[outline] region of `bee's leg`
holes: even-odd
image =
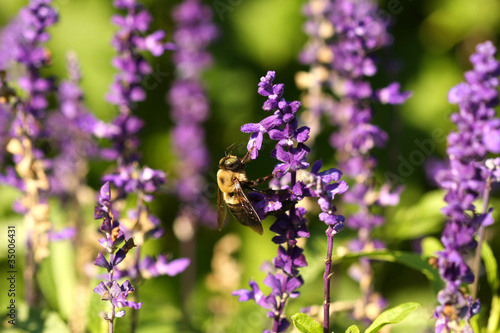
[[[253,147],[249,150],[247,152],[243,158],[242,158],[241,162],[244,164],[248,162],[250,160],[251,156],[250,156],[252,151],[257,147],[253,146],[251,146]]]
[[[270,189],[264,190],[260,189],[256,187],[248,187],[248,189],[249,191],[263,194],[268,194],[268,190]]]
[[[249,189],[256,190],[253,188],[264,182],[268,181],[275,176],[272,174],[258,179],[254,181],[248,181],[244,183],[244,186]]]

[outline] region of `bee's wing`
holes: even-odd
[[[217,215],[218,227],[219,231],[221,230],[224,224],[226,217],[227,212],[223,197],[223,193],[219,188],[218,192],[217,209]]]
[[[241,224],[249,227],[256,232],[262,235],[263,233],[263,229],[261,221],[257,213],[245,194],[239,181],[235,179],[235,190],[234,194],[236,198],[237,196],[236,204],[231,204],[227,203],[228,208],[232,214]]]

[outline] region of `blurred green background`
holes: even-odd
[[[393,47],[378,51],[380,71],[372,80],[373,87],[380,88],[392,81],[401,81],[404,90],[413,90],[413,95],[409,101],[395,110],[385,107],[375,107],[375,122],[389,133],[390,140],[386,149],[375,152],[380,161],[378,172],[381,182],[386,171],[397,174],[404,160],[408,161],[413,151],[421,150],[418,143],[430,138],[436,145],[434,151],[425,156],[443,158],[447,142],[431,138],[437,133],[443,138],[453,127],[448,117],[456,108],[447,103],[447,91],[463,79],[463,71],[470,69],[469,57],[478,42],[490,40],[497,45],[500,28],[500,0],[456,0],[434,1],[389,0],[380,2],[380,10],[392,20]],[[222,2],[227,10],[214,13],[214,22],[220,27],[220,38],[212,45],[214,64],[204,77],[211,104],[211,117],[206,124],[207,142],[212,158],[207,182],[214,187],[218,161],[229,145],[246,141],[248,136],[238,130],[243,123],[260,121],[265,115],[261,108],[264,99],[256,93],[258,80],[269,70],[276,70],[278,82],[285,82],[285,99],[299,99],[301,94],[294,84],[295,72],[308,69],[297,63],[297,55],[307,39],[302,30],[304,19],[301,13],[304,0],[220,0],[204,2],[211,6]],[[139,332],[258,332],[269,325],[264,311],[252,302],[238,303],[231,290],[247,287],[251,277],[260,283],[265,276],[259,266],[276,255],[276,246],[271,243],[272,233],[267,230],[262,237],[231,220],[222,232],[201,227],[194,243],[195,260],[188,276],[155,278],[140,286],[140,300],[145,303],[139,313]],[[43,73],[65,78],[65,53],[72,50],[78,54],[84,77],[82,83],[87,106],[101,119],[110,120],[118,113],[104,98],[115,71],[110,62],[114,54],[109,42],[116,29],[109,21],[114,11],[110,1],[94,0],[59,0],[54,2],[60,13],[60,22],[49,30],[52,36],[48,46],[53,55],[53,66]],[[403,178],[406,189],[399,206],[387,210],[387,224],[376,231],[376,235],[387,243],[390,249],[412,251],[418,247],[418,240],[425,236],[439,236],[443,223],[441,212],[443,194],[428,183],[422,163]],[[147,101],[138,105],[137,115],[146,121],[142,137],[143,164],[166,171],[170,179],[175,179],[175,157],[172,153],[169,134],[173,124],[164,98],[175,75],[169,53],[158,59],[151,59],[154,69],[164,74],[154,87],[147,91]],[[404,322],[394,327],[391,332],[424,332],[433,326],[432,313],[435,303],[435,294],[425,276],[397,263],[377,262],[374,266],[376,287],[389,301],[390,306],[412,301],[420,302],[424,306]],[[324,241],[324,226],[312,214],[309,218],[311,237],[305,246],[309,266],[301,271],[306,282],[301,289],[302,297],[290,301],[286,311],[290,315],[306,306],[323,304],[322,278],[326,245]],[[41,278],[48,294],[53,295],[46,307],[66,317],[65,306],[73,307],[74,278],[70,244],[53,244],[54,257],[44,267]],[[188,250],[177,241],[171,230],[178,203],[170,195],[159,195],[151,208],[163,221],[166,231],[165,238],[146,243],[145,254],[169,252],[175,257],[183,256]],[[351,262],[336,264],[332,292],[333,301],[355,299],[359,287],[344,273]],[[18,225],[18,250],[22,251],[22,217],[13,213],[10,207],[18,193],[1,187],[0,213],[2,236],[7,225]],[[145,0],[144,4],[154,16],[153,29],[166,29],[169,38],[173,28],[171,8],[180,2]],[[321,158],[328,167],[334,166],[334,153],[327,143],[328,134],[319,137],[310,156],[315,159]],[[5,25],[26,2],[2,0],[0,4],[0,26]],[[267,147],[258,168],[248,165],[247,171],[251,179],[269,173],[274,163]],[[89,184],[97,190],[106,163],[93,163],[89,173]],[[334,318],[334,331],[343,331],[353,322],[346,314]],[[481,297],[487,311],[491,292],[482,277]],[[336,247],[343,246],[353,233],[346,230],[335,239]],[[91,313],[89,330],[97,332],[101,320]],[[488,229],[487,239],[492,240],[499,233],[498,223]],[[117,332],[126,332],[128,316],[118,320]],[[5,271],[5,251],[0,250],[1,270]],[[500,207],[497,192],[493,193],[492,206]],[[500,244],[492,242],[494,253],[500,258]],[[92,207],[88,206],[88,221],[100,225],[93,221]],[[215,258],[222,260],[231,269],[226,272]],[[91,306],[96,306],[99,297],[91,295]],[[56,221],[58,208],[54,205],[53,212]],[[2,278],[0,290],[5,290]],[[68,292],[61,296],[61,288]],[[50,320],[62,321],[56,316]]]

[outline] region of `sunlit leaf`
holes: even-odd
[[[358,333],[360,332],[359,328],[355,325],[351,325],[346,331],[346,333]]]
[[[422,255],[425,257],[431,257],[436,256],[436,252],[443,250],[443,246],[439,239],[438,239],[434,237],[426,237],[421,241]]]
[[[54,312],[52,312],[48,314],[44,324],[44,328],[43,332],[46,333],[58,332],[63,333],[68,333],[71,331],[68,327],[58,314]]]
[[[490,314],[487,327],[488,328],[487,332],[499,332],[500,316],[500,297],[497,296],[499,295],[494,295],[492,300]]]
[[[294,325],[300,332],[305,333],[322,333],[323,329],[319,323],[307,315],[303,313],[297,313],[291,317],[292,320]]]
[[[418,303],[408,302],[387,310],[381,313],[365,331],[365,333],[375,333],[379,331],[383,327],[389,324],[394,324],[398,323],[410,315],[413,311],[422,306]]]
[[[482,258],[484,262],[488,282],[490,286],[494,293],[498,290],[500,283],[498,273],[498,265],[495,257],[493,252],[491,248],[487,242],[483,242],[481,250],[482,250]]]
[[[403,207],[399,208],[394,215],[383,228],[381,232],[387,237],[393,239],[413,239],[428,235],[440,231],[443,227],[443,222],[444,218],[440,210],[444,205],[444,193],[439,190],[435,191],[429,192],[422,196],[419,201],[410,207]],[[427,144],[429,152],[433,152],[435,148],[431,149],[432,145],[436,145],[436,143],[426,142],[422,140],[421,144],[423,148]],[[412,167],[409,171],[413,172],[416,167]],[[419,149],[417,146],[415,149]]]
[[[365,252],[352,254],[348,254],[344,256],[334,258],[335,263],[349,259],[357,259],[361,257],[365,257],[376,260],[391,262],[397,262],[422,273],[430,280],[435,291],[442,289],[442,282],[440,277],[438,271],[429,264],[427,259],[417,254],[408,252],[397,251],[379,250],[381,251]]]

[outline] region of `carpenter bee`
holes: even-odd
[[[217,211],[218,229],[221,230],[226,218],[226,204],[235,219],[243,225],[247,226],[259,234],[263,235],[263,227],[260,219],[257,213],[247,197],[244,190],[253,190],[256,185],[271,178],[272,175],[253,181],[249,181],[245,172],[245,165],[250,159],[250,154],[253,149],[252,147],[242,159],[238,157],[226,152],[226,156],[221,159],[219,163],[219,169],[217,175],[217,180],[219,189],[218,194]]]

